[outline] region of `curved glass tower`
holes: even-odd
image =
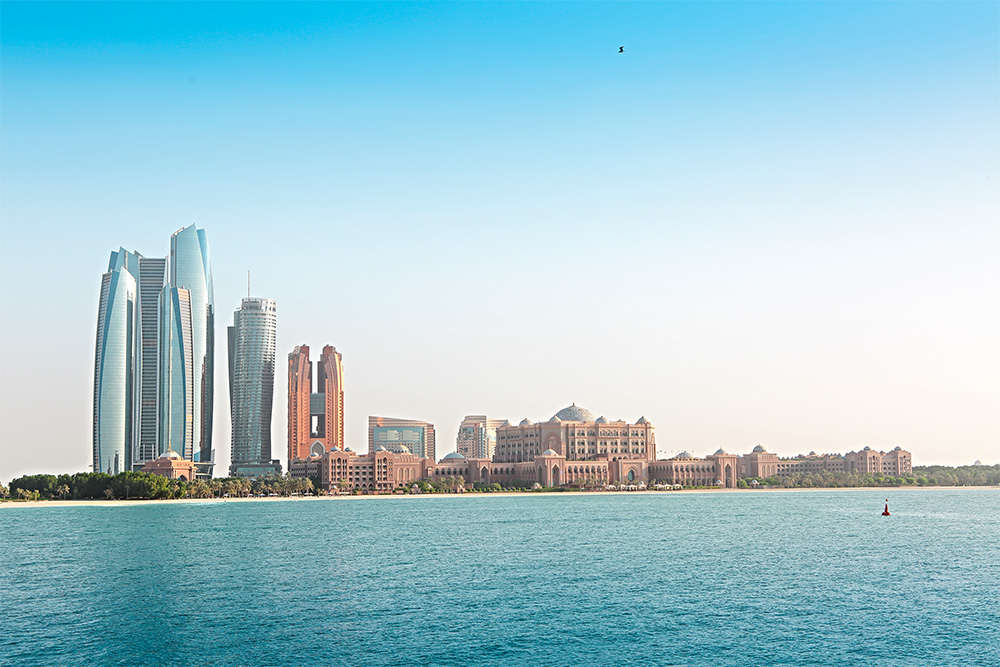
[[[234,312],[234,324],[228,328],[230,404],[231,408],[231,457],[230,476],[258,476],[280,473],[280,463],[271,459],[271,424],[273,405],[276,323],[276,305],[274,300],[262,298],[243,298],[240,309]]]
[[[131,470],[132,448],[137,436],[138,426],[135,416],[135,395],[137,282],[133,274],[138,272],[138,254],[126,252],[123,248],[111,254],[108,271],[102,277],[96,339],[93,416],[93,471],[114,474]]]
[[[159,301],[159,350],[160,354],[159,387],[158,445],[161,454],[171,450],[191,460],[195,453],[194,422],[194,362],[192,336],[191,300],[189,290],[168,285],[161,290]]]
[[[185,399],[171,405],[169,419],[177,421],[175,412],[190,401],[191,434],[193,445],[193,461],[207,463],[214,461],[212,445],[214,378],[214,296],[209,248],[205,231],[192,225],[174,233],[170,239],[169,286],[177,290],[177,316],[182,317],[183,311],[179,301],[180,289],[187,292],[190,310],[190,372],[184,371],[186,378],[190,378],[191,384],[185,383],[183,388]],[[173,344],[186,345],[185,336],[181,335]],[[171,378],[171,391],[178,391]],[[187,357],[188,351],[186,347],[180,356]],[[161,342],[164,357],[168,355]]]

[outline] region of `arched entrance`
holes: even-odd
[[[635,471],[633,470],[629,470],[627,477],[627,479],[630,483],[634,482],[636,478]]]
[[[732,488],[733,484],[732,483],[732,467],[729,463],[725,467],[725,476],[724,478],[726,488]]]
[[[554,465],[552,469],[552,486],[557,487],[561,485],[560,474],[560,470],[558,465]]]
[[[480,477],[481,481],[486,482],[488,482],[489,478],[489,472],[488,468],[484,466],[481,470],[480,473]]]

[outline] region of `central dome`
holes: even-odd
[[[571,421],[594,422],[596,418],[593,413],[586,409],[575,405],[575,403],[570,406],[563,409],[556,413],[555,417],[562,421]]]

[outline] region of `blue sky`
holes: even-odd
[[[1000,450],[997,241],[1000,212],[1000,8],[996,3],[218,3],[1,3],[0,248],[4,316],[0,329],[0,479],[30,471],[83,469],[89,460],[94,331],[100,275],[118,245],[162,257],[172,231],[193,222],[209,230],[219,323],[229,323],[252,268],[255,294],[278,299],[279,325],[274,452],[285,451],[283,358],[295,343],[334,344],[345,354],[348,442],[363,450],[368,414],[428,419],[439,427],[439,452],[448,452],[463,414],[542,419],[573,401],[611,418],[647,416],[656,424],[660,452],[747,450],[759,442],[780,454],[903,445],[921,462],[995,461]],[[219,356],[216,442],[220,461],[229,461],[225,361]]]

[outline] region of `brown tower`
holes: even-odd
[[[343,380],[342,355],[332,346],[324,346],[318,369],[317,387],[324,395],[324,415],[320,418],[323,425],[322,437],[329,452],[334,446],[340,449],[344,449],[344,435]]]
[[[288,415],[287,424],[288,434],[287,447],[288,462],[308,457],[311,431],[310,401],[312,390],[312,365],[309,359],[309,347],[305,345],[295,347],[288,357]]]
[[[332,346],[325,346],[318,364],[316,388],[318,392],[313,392],[312,377],[312,364],[309,358],[309,346],[296,346],[289,356],[288,396],[288,462],[304,459],[313,454],[321,454],[335,448],[344,449],[343,371],[341,354]]]

